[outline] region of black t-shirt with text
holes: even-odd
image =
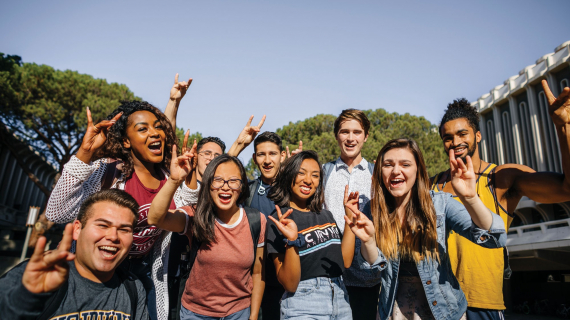
[[[299,234],[305,238],[305,245],[299,248],[299,253],[301,265],[301,281],[318,277],[326,277],[331,278],[341,276],[344,270],[344,266],[341,247],[341,235],[331,212],[324,209],[318,213],[314,212],[304,212],[293,209],[292,214],[288,218],[294,220],[297,226]],[[283,241],[283,236],[272,221],[268,220],[266,241],[268,254],[277,253],[285,253],[285,245]],[[281,208],[281,212],[284,213],[290,208]],[[278,219],[276,211],[272,216],[276,219]]]

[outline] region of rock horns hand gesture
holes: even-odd
[[[181,82],[178,81],[179,77],[179,73],[176,73],[175,78],[174,84],[170,92],[170,100],[180,101],[183,98],[187,91],[193,80],[191,77],[187,82],[183,81]]]
[[[298,237],[298,229],[296,223],[292,220],[287,218],[293,211],[293,209],[289,209],[286,213],[282,215],[279,206],[275,205],[276,209],[279,220],[276,220],[274,217],[270,216],[269,217],[274,223],[280,232],[282,233],[284,237],[291,241],[295,241]]]
[[[175,144],[172,147],[172,157],[170,169],[170,176],[169,178],[180,183],[185,180],[188,175],[194,170],[194,165],[197,152],[196,153],[197,145],[196,140],[194,140],[194,143],[191,149],[183,148],[184,151],[182,155],[177,156],[177,148]],[[187,137],[184,139],[187,140]]]
[[[121,112],[116,115],[110,120],[104,120],[95,125],[93,123],[92,116],[89,107],[86,108],[87,120],[87,129],[85,134],[83,138],[81,146],[77,154],[78,158],[88,164],[91,160],[91,157],[102,147],[107,139],[107,134],[110,127],[121,117],[123,113]]]
[[[556,99],[554,96],[548,85],[547,80],[542,80],[542,85],[549,104],[549,112],[554,123],[558,127],[563,125],[570,124],[570,88],[566,87],[563,89],[561,94]]]
[[[287,158],[289,158],[303,151],[303,145],[301,139],[299,142],[298,148],[294,150],[291,152],[290,153],[289,148],[287,145],[286,148]]]
[[[69,252],[72,243],[73,225],[67,223],[61,242],[56,250],[48,252],[44,252],[47,239],[42,236],[37,241],[34,252],[28,262],[22,277],[22,282],[28,291],[38,294],[55,291],[64,284],[68,277],[69,271],[69,266],[68,261],[74,260],[75,255]]]

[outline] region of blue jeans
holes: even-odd
[[[201,315],[193,312],[187,309],[183,306],[181,306],[180,315],[180,320],[248,320],[250,315],[250,307],[236,312],[227,316],[223,317],[213,317]]]
[[[281,320],[296,319],[331,320],[352,320],[352,315],[347,292],[341,277],[331,278],[320,277],[301,281],[295,293],[285,292],[280,302],[281,306]]]
[[[138,278],[142,283],[145,290],[147,294],[147,307],[149,316],[151,320],[157,320],[156,301],[156,293],[152,279],[151,270],[152,272],[152,265],[151,258],[152,254],[148,254],[146,257],[142,258],[126,259],[122,262],[121,267],[131,272],[138,277]]]

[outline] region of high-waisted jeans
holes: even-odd
[[[341,277],[331,278],[320,277],[301,281],[295,293],[285,292],[280,303],[281,313],[280,320],[297,319],[332,320],[352,320],[352,315],[347,292]]]

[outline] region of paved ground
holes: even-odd
[[[561,318],[551,316],[533,315],[528,315],[512,313],[508,313],[506,314],[505,315],[505,319],[508,320],[555,320],[560,320]]]

